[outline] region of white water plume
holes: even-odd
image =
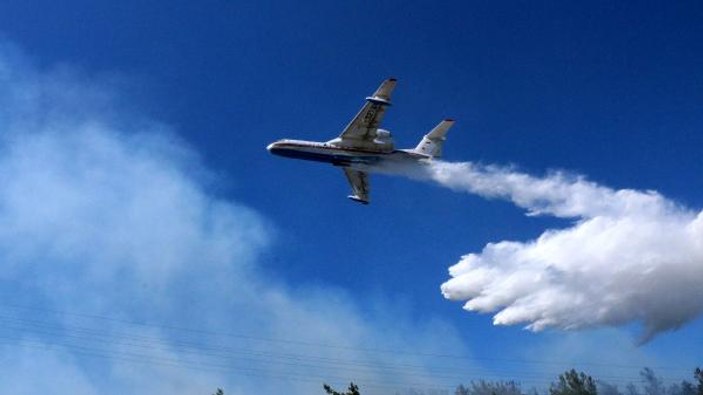
[[[509,167],[489,166],[472,163],[452,163],[437,161],[419,170],[405,171],[415,178],[428,178],[453,190],[509,200],[532,215],[547,215],[575,220],[574,224],[564,229],[547,229],[537,239],[524,242],[502,241],[487,244],[481,252],[467,254],[448,270],[452,278],[440,287],[447,299],[466,301],[464,308],[470,311],[494,313],[494,323],[498,325],[526,324],[529,329],[536,331],[551,328],[570,330],[602,326],[616,326],[633,322],[641,322],[645,329],[642,342],[662,331],[674,329],[698,316],[703,308],[703,213],[680,205],[656,192],[627,189],[615,190],[564,172],[555,172],[543,177],[534,177]]]

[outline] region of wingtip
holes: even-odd
[[[450,118],[448,118],[443,120],[446,122],[455,122],[455,120]]]
[[[396,82],[397,80],[398,79],[394,77],[390,77],[389,79],[388,77],[388,81],[392,82]]]
[[[364,205],[368,205],[369,203],[369,201],[361,198],[359,196],[353,195],[349,195],[348,198],[353,201],[357,202]]]

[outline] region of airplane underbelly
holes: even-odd
[[[272,153],[281,156],[297,159],[321,162],[330,163],[339,166],[351,166],[357,164],[365,164],[370,165],[381,161],[379,154],[373,154],[353,152],[341,150],[335,150],[312,147],[304,149],[297,149],[279,148],[270,150]]]

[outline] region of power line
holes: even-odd
[[[4,304],[4,307],[20,310],[28,310],[55,314],[70,317],[86,318],[108,322],[161,330],[199,335],[206,335],[220,337],[235,338],[244,340],[300,346],[378,354],[387,354],[450,359],[473,361],[486,361],[525,364],[557,365],[559,366],[575,364],[581,366],[588,366],[612,368],[626,368],[641,369],[640,365],[617,364],[604,362],[553,360],[518,358],[505,358],[461,355],[457,354],[421,352],[396,349],[387,349],[338,345],[323,343],[318,343],[291,339],[256,336],[249,334],[216,331],[199,329],[163,324],[161,325],[136,321],[119,319],[99,315],[78,313],[42,308]],[[673,370],[680,371],[683,367],[668,365],[649,366],[658,370]]]
[[[473,369],[469,367],[460,368],[455,365],[450,366],[440,365],[431,366],[405,363],[395,363],[391,366],[381,363],[345,358],[335,358],[315,356],[298,353],[268,352],[259,350],[236,348],[219,345],[185,342],[178,340],[168,342],[156,337],[128,335],[110,332],[98,331],[74,325],[66,328],[34,320],[20,320],[0,316],[0,323],[4,324],[4,329],[24,330],[34,333],[50,336],[60,336],[70,339],[76,339],[84,342],[91,341],[106,344],[116,344],[135,347],[141,349],[155,349],[159,347],[178,347],[179,352],[185,354],[194,354],[200,356],[225,359],[235,358],[252,362],[262,362],[284,364],[320,368],[345,367],[349,370],[370,369],[382,369],[389,372],[395,371],[402,372],[432,373],[444,375],[448,372],[464,375],[471,373]],[[504,370],[491,369],[492,373],[514,373],[513,368]],[[522,368],[523,377],[528,373],[532,373],[541,376],[542,372],[527,372]],[[620,376],[607,376],[606,378],[620,378]],[[486,373],[484,370],[475,373]]]
[[[348,381],[350,377],[339,377],[329,372],[344,370],[345,375],[376,379],[366,379],[363,383],[394,388],[401,386],[425,386],[426,382],[445,383],[449,387],[478,378],[499,381],[508,376],[523,384],[543,386],[549,382],[543,365],[555,365],[560,362],[524,359],[474,358],[458,355],[414,352],[405,350],[383,350],[298,341],[290,339],[270,338],[170,326],[163,326],[116,319],[110,317],[70,313],[44,309],[8,307],[5,312],[0,311],[0,341],[11,346],[40,347],[50,345],[70,350],[73,354],[119,361],[257,376],[275,377],[284,380],[315,382],[337,380]],[[611,372],[598,378],[613,384],[623,385],[630,382],[639,382],[639,374],[624,374],[623,370],[634,366],[603,363],[597,365],[611,368]],[[490,369],[483,367],[456,365],[461,361],[499,361],[517,364],[518,368],[508,366]],[[42,319],[21,317],[11,313],[23,310],[50,313],[62,316],[64,320],[60,323],[50,322],[47,313]],[[169,333],[170,339],[134,333],[134,327]],[[412,363],[386,357],[391,353],[398,358],[423,357],[430,360],[429,364]],[[246,347],[238,347],[214,341],[222,338],[246,340]],[[328,353],[342,351],[347,355],[318,355],[321,350]],[[290,347],[318,348],[317,350],[291,351]],[[107,329],[95,326],[97,320],[110,324]],[[43,341],[25,338],[27,333],[40,337]],[[169,358],[153,354],[167,354],[175,352],[177,356]],[[91,320],[90,324],[74,322],[70,319]],[[198,334],[198,342],[190,339],[192,334]],[[359,358],[364,355],[370,358]]]

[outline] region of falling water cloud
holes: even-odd
[[[703,213],[682,206],[654,191],[616,190],[600,185],[583,177],[557,171],[542,178],[519,172],[512,168],[471,163],[450,163],[437,161],[421,171],[414,171],[412,176],[430,179],[453,190],[508,200],[527,211],[528,215],[544,215],[575,220],[569,228],[545,230],[537,239],[524,242],[502,241],[487,244],[482,251],[467,254],[449,269],[451,279],[442,284],[441,291],[448,300],[465,301],[465,310],[494,314],[494,325],[524,324],[533,332],[549,328],[573,330],[638,322],[644,325],[643,343],[662,331],[675,329],[698,316],[703,308]]]

